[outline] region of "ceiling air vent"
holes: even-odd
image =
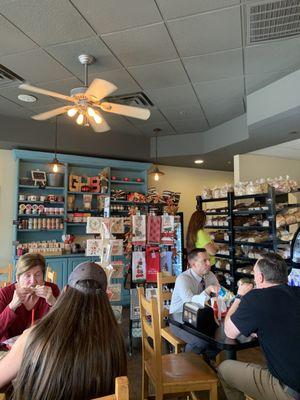
[[[153,105],[152,101],[151,101],[145,93],[141,92],[137,92],[137,93],[126,94],[115,96],[108,97],[107,100],[108,101],[121,104],[133,106],[152,107]]]
[[[8,85],[19,83],[24,81],[25,80],[18,75],[4,66],[0,64],[0,87],[10,86]]]
[[[248,45],[267,41],[295,36],[300,34],[300,0],[292,0],[262,1],[253,3],[253,0],[252,0],[252,4],[247,4],[246,8],[247,22],[247,43]]]

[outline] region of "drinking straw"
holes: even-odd
[[[35,311],[33,307],[31,315],[31,326],[33,326],[35,321]]]

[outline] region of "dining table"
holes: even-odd
[[[182,313],[176,313],[172,314],[169,314],[168,319],[169,324],[176,326],[185,331],[197,337],[206,341],[211,345],[217,349],[224,352],[226,359],[236,360],[237,355],[237,351],[255,347],[260,346],[257,338],[252,336],[246,337],[242,335],[239,336],[235,339],[231,339],[226,336],[224,329],[224,317],[219,322],[219,326],[216,327],[214,334],[208,335],[207,333],[201,332],[201,329],[197,329],[192,325],[188,323],[183,321],[182,317]]]

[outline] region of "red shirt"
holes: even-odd
[[[9,338],[22,334],[24,330],[28,328],[31,324],[32,310],[27,310],[22,303],[15,311],[11,310],[8,306],[12,299],[15,289],[15,283],[14,283],[6,287],[0,289],[0,342],[4,341]],[[34,316],[35,320],[42,318],[45,314],[49,311],[50,307],[46,302],[45,298],[39,298],[37,302],[34,306]],[[53,296],[57,298],[60,292],[58,287],[56,284],[45,282],[45,286],[49,286],[52,288]]]

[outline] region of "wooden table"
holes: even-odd
[[[237,351],[258,346],[260,345],[257,338],[250,337],[246,337],[241,335],[236,339],[231,339],[226,336],[224,330],[224,320],[220,320],[220,326],[216,330],[214,336],[209,336],[203,333],[192,326],[182,321],[182,313],[176,313],[174,314],[170,314],[168,317],[169,324],[176,326],[188,332],[196,337],[200,338],[206,341],[212,345],[216,348],[225,352],[226,359],[230,359],[235,360]]]

